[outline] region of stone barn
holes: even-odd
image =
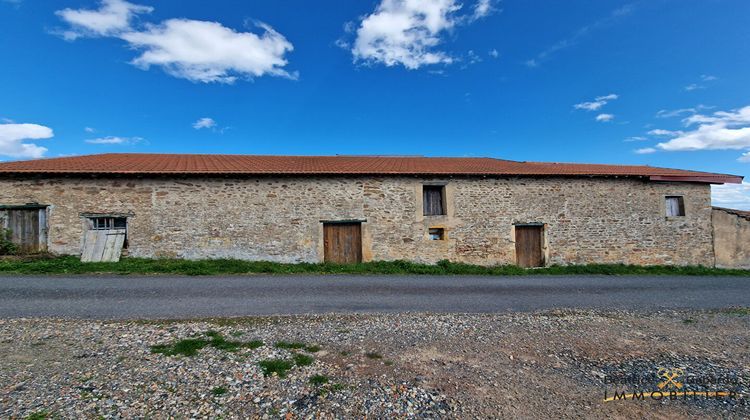
[[[382,260],[406,260],[429,263],[445,260],[483,265],[516,264],[529,267],[556,264],[621,263],[630,264],[715,265],[710,184],[742,182],[739,176],[643,166],[523,162],[485,158],[444,158],[364,156],[284,156],[107,154],[0,163],[0,221],[24,250],[80,255],[84,261],[117,260],[120,255],[192,259],[229,258],[286,262],[352,262]]]

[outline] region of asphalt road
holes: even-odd
[[[486,312],[529,311],[556,308],[613,308],[643,310],[688,308],[693,309],[711,309],[732,306],[750,306],[750,278],[730,277],[550,276],[502,277],[450,276],[298,276],[206,277],[137,277],[133,276],[35,277],[26,276],[0,277],[0,317],[55,317],[112,319],[149,318],[181,318],[278,314],[424,311],[429,312]]]

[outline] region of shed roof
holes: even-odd
[[[733,175],[643,166],[565,163],[526,162],[487,158],[370,156],[285,156],[251,155],[175,154],[125,154],[103,154],[0,163],[0,174],[109,174],[154,175],[177,174],[188,175],[408,175],[541,176],[604,176],[639,177],[657,181],[675,181],[713,183],[740,183],[743,177]]]

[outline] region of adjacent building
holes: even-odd
[[[122,252],[130,256],[198,259],[231,258],[285,262],[353,262],[379,260],[406,260],[429,263],[445,260],[485,265],[512,264],[531,266],[604,263],[697,265],[716,265],[710,184],[741,183],[741,176],[641,166],[523,162],[485,158],[441,158],[365,156],[282,156],[105,154],[4,163],[0,164],[0,221],[25,250],[82,256],[83,261],[116,260]]]

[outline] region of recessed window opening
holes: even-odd
[[[685,216],[685,212],[684,199],[682,196],[667,196],[665,200],[666,208],[666,217],[678,217]]]
[[[428,231],[429,239],[432,240],[444,240],[445,238],[445,232],[444,228],[430,228]]]
[[[445,215],[445,186],[424,185],[423,188],[423,214],[426,216]]]
[[[91,217],[90,219],[92,223],[91,230],[104,230],[123,229],[127,229],[127,219],[124,217]]]

